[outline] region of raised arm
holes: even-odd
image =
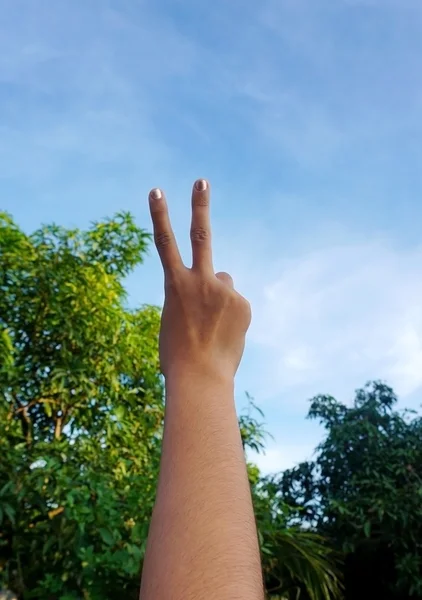
[[[249,303],[234,290],[232,278],[226,273],[213,273],[209,208],[209,184],[200,179],[193,187],[191,235],[193,258],[192,269],[183,265],[171,227],[165,198],[161,189],[152,190],[149,197],[155,240],[163,265],[165,282],[165,298],[160,337],[160,358],[166,384],[166,405],[163,446],[158,491],[150,529],[142,577],[140,600],[263,600],[264,596],[256,528],[246,468],[234,403],[234,377],[243,353],[246,332],[250,323],[251,316]]]

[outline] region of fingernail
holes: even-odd
[[[201,192],[206,190],[208,185],[206,180],[202,179],[198,179],[194,184],[197,191]]]
[[[162,193],[160,189],[159,188],[155,188],[151,190],[149,196],[151,200],[158,200],[162,198]]]

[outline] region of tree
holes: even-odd
[[[249,478],[251,485],[261,551],[263,571],[268,598],[272,600],[334,600],[343,596],[340,567],[340,554],[332,550],[323,537],[297,524],[289,525],[292,517],[292,510],[285,501],[272,477],[263,477],[255,464],[248,463]],[[265,441],[267,434],[263,420],[264,414],[247,393],[248,403],[246,411],[240,416],[239,421],[243,444],[246,451],[251,450],[258,453],[265,451]]]
[[[328,433],[318,448],[315,461],[303,463],[273,480],[283,498],[294,510],[289,523],[299,523],[315,530],[332,541],[335,546],[346,554],[345,571],[346,598],[355,598],[362,594],[363,585],[368,596],[390,598],[422,598],[422,418],[409,411],[395,411],[397,399],[392,389],[383,383],[376,381],[357,391],[353,405],[349,407],[328,396],[317,396],[311,403],[309,417],[320,420]]]
[[[160,316],[156,308],[146,307],[133,311],[126,308],[123,278],[141,261],[150,236],[136,227],[129,214],[119,214],[110,220],[94,224],[88,231],[68,230],[55,226],[44,227],[30,236],[24,234],[4,213],[0,219],[0,524],[0,582],[25,598],[116,598],[137,589],[139,572],[154,495],[163,414],[162,383],[159,374],[157,340]]]

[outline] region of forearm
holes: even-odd
[[[217,380],[213,378],[179,373],[167,381],[167,400],[161,469],[156,504],[151,524],[142,580],[141,600],[210,600],[214,598],[221,600],[263,600],[263,591],[257,535],[245,462],[234,404],[233,381]]]

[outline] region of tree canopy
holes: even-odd
[[[25,235],[6,214],[0,220],[1,289],[0,300],[0,523],[0,576],[9,587],[27,598],[111,598],[133,586],[133,575],[138,575],[153,499],[163,415],[162,382],[159,375],[157,343],[159,312],[152,306],[130,311],[125,304],[124,276],[142,260],[150,236],[135,225],[129,214],[118,214],[112,219],[94,224],[88,231],[68,230],[55,226],[44,227],[32,235]]]
[[[316,396],[311,403],[309,417],[320,421],[325,426],[326,436],[318,448],[315,460],[304,463],[275,477],[272,481],[287,504],[293,509],[289,522],[308,526],[330,540],[333,546],[345,554],[345,580],[346,598],[357,598],[363,582],[367,596],[389,598],[422,598],[422,418],[411,411],[396,411],[397,398],[392,389],[382,382],[374,382],[357,391],[353,404],[348,406],[337,401],[331,396]]]

